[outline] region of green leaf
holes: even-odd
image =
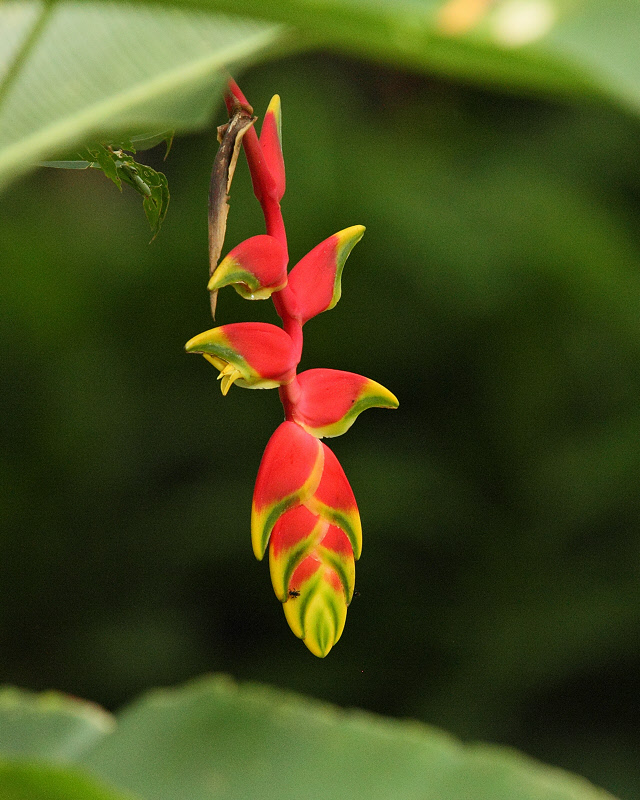
[[[62,161],[44,161],[39,163],[39,166],[60,169],[85,170],[94,165],[92,162],[84,160],[64,160]]]
[[[143,134],[131,137],[129,147],[124,143],[120,146],[124,149],[130,150],[135,153],[139,150],[145,150],[153,148],[162,142],[166,143],[165,161],[171,149],[175,133],[175,129],[154,134]]]
[[[85,160],[75,160],[40,162],[40,166],[68,169],[85,169],[89,167],[102,170],[106,176],[121,190],[123,180],[143,196],[143,208],[153,232],[152,240],[156,237],[167,212],[170,198],[166,176],[150,167],[136,162],[130,154],[119,148],[125,147],[136,152],[134,142],[142,145],[141,149],[154,146],[163,141],[167,142],[167,155],[172,142],[173,132],[164,132],[155,136],[145,135],[107,145],[95,144],[81,151],[81,155],[86,156]]]
[[[152,240],[158,234],[161,225],[167,212],[170,197],[166,178],[163,173],[157,172],[144,165],[138,165],[139,171],[142,177],[146,182],[150,190],[150,195],[146,196],[143,201],[143,207],[153,233]]]
[[[485,2],[470,0],[326,0],[312,3],[312,14],[308,0],[244,0],[241,11],[260,20],[285,23],[296,27],[296,40],[315,47],[328,45],[341,51],[486,85],[495,85],[514,90],[567,96],[586,95],[609,98],[640,114],[640,60],[638,56],[638,32],[640,28],[640,3],[622,0],[496,0]],[[217,12],[237,10],[237,0],[190,0],[189,5]]]
[[[10,687],[0,689],[0,757],[40,758],[56,762],[74,761],[87,749],[114,728],[114,719],[106,712],[94,704],[54,692],[35,694]]]
[[[10,0],[0,6],[0,185],[41,161],[89,140],[107,141],[112,137],[167,129],[189,130],[205,127],[218,100],[225,80],[223,71],[243,63],[282,38],[279,27],[240,18],[167,7],[139,7],[109,2],[70,2],[46,3],[35,0]]]
[[[165,128],[192,130],[206,126],[224,81],[220,72],[246,62],[283,41],[284,29],[271,23],[285,23],[297,29],[287,46],[307,47],[330,46],[346,52],[487,85],[569,96],[607,97],[639,114],[640,110],[640,61],[637,57],[637,34],[640,27],[640,4],[619,0],[504,0],[484,4],[454,0],[330,0],[314,4],[310,15],[308,0],[244,0],[240,10],[256,20],[234,17],[239,8],[235,0],[176,0],[176,4],[134,6],[129,3],[64,1],[53,4],[32,0],[10,0],[0,6],[0,185],[39,162],[97,135]]]
[[[299,800],[306,797],[316,800],[416,800],[611,800],[611,795],[563,771],[550,768],[508,749],[485,745],[464,745],[440,731],[418,723],[389,720],[359,711],[347,711],[258,685],[237,685],[225,677],[204,678],[182,688],[152,692],[119,715],[117,729],[80,758],[82,764],[105,781],[148,800],[248,800]]]
[[[136,162],[130,154],[120,150],[114,150],[112,146],[105,147],[99,144],[90,146],[86,151],[91,161],[88,165],[103,171],[106,176],[116,184],[121,191],[123,180],[143,196],[143,208],[153,232],[152,240],[158,233],[167,212],[170,198],[166,176],[150,167]],[[162,138],[156,141],[165,141],[167,137],[163,133]],[[88,162],[63,162],[68,164],[83,163]],[[129,142],[130,147],[134,146]]]
[[[100,785],[93,779],[75,770],[33,764],[4,762],[0,760],[0,797],[4,800],[134,800],[133,795],[117,793]]]
[[[127,160],[132,164],[135,164],[132,157],[121,153],[122,159],[120,162],[120,156],[102,145],[95,145],[88,149],[88,153],[92,160],[94,167],[102,170],[107,178],[109,178],[122,191],[122,178],[124,178],[123,171],[118,167],[125,164]],[[131,184],[131,180],[126,181]]]

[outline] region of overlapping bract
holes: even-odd
[[[208,287],[211,292],[231,284],[246,299],[265,299],[271,296],[285,329],[264,323],[238,323],[220,326],[196,336],[185,345],[188,352],[202,353],[219,371],[224,396],[233,384],[247,388],[269,388],[278,386],[286,417],[268,441],[258,472],[253,499],[251,521],[252,546],[258,560],[268,551],[273,586],[292,631],[319,657],[325,657],[343,633],[348,606],[354,594],[355,562],[362,550],[362,532],[359,512],[351,487],[334,453],[319,439],[343,434],[362,411],[371,406],[397,408],[397,398],[379,383],[354,373],[328,369],[311,369],[296,375],[301,354],[303,325],[314,316],[335,306],[340,298],[342,269],[350,252],[365,232],[363,225],[352,226],[324,240],[299,261],[287,275],[287,244],[279,204],[286,185],[282,154],[280,98],[276,95],[269,105],[259,138],[252,127],[241,140],[247,155],[255,193],[263,209],[268,233],[252,237],[231,250],[212,274]],[[239,87],[231,80],[227,102],[230,112],[238,103],[253,113]]]
[[[292,422],[284,421],[269,441],[259,468],[254,494],[252,516],[252,537],[255,555],[261,560],[268,546],[270,569],[275,593],[282,602],[289,625],[315,655],[324,657],[341,635],[346,618],[346,612],[353,595],[355,575],[354,560],[359,557],[362,545],[362,533],[359,512],[349,483],[336,457],[329,448]]]
[[[303,640],[312,653],[323,658],[342,634],[346,619],[347,608],[353,596],[355,576],[354,556],[350,542],[342,529],[315,515],[303,504],[286,512],[280,517],[273,530],[269,552],[270,569],[274,591],[283,604],[286,617],[293,632]]]

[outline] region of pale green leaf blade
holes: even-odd
[[[0,87],[0,185],[36,163],[91,138],[105,138],[125,132],[131,134],[166,129],[189,130],[205,126],[220,97],[220,90],[225,81],[224,70],[245,61],[274,44],[280,37],[280,27],[244,19],[169,7],[139,6],[109,2],[60,2],[52,5],[29,1],[0,4],[0,30],[10,32],[5,43],[0,46],[0,75],[5,75]]]
[[[0,85],[3,85],[11,69],[25,49],[30,36],[43,18],[43,3],[39,2],[22,3],[16,1],[5,3],[0,10],[0,16],[2,35],[0,39]]]
[[[73,769],[36,764],[4,762],[0,759],[0,797],[4,800],[135,800],[134,795],[118,793],[101,785],[93,779]]]
[[[113,729],[115,724],[112,716],[94,704],[54,692],[35,694],[12,687],[0,688],[0,758],[14,758],[41,759],[53,762],[72,762]]]
[[[37,166],[59,169],[81,170],[85,170],[92,166],[92,162],[84,160],[63,160],[59,161],[48,161],[40,162]]]
[[[611,800],[611,795],[570,774],[543,765],[517,753],[499,747],[464,745],[439,730],[416,723],[391,720],[358,711],[347,711],[262,686],[238,685],[223,677],[203,678],[181,689],[152,692],[120,715],[117,730],[81,758],[81,764],[110,784],[135,793],[145,800],[246,800],[253,797],[262,800],[390,800]]]

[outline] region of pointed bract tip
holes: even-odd
[[[320,658],[325,658],[341,636],[345,627],[347,608],[344,592],[333,570],[319,564],[316,570],[306,564],[314,559],[308,558],[301,564],[292,577],[292,584],[297,581],[297,573],[313,570],[311,575],[292,593],[283,605],[286,619],[293,633],[301,639],[312,654]]]
[[[272,114],[275,119],[277,133],[281,144],[282,142],[282,124],[281,101],[279,94],[275,94],[272,98],[270,102],[265,115]]]
[[[340,231],[335,234],[340,240],[341,242],[352,241],[353,243],[351,246],[355,245],[363,236],[366,231],[366,227],[362,225],[353,225]]]
[[[341,276],[346,260],[355,246],[362,238],[366,230],[364,226],[360,225],[356,225],[342,230],[335,234],[337,242],[335,258],[336,260],[336,274],[332,298],[326,310],[331,310],[338,302],[341,296]]]

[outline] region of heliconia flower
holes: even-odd
[[[262,124],[259,140],[265,162],[275,184],[274,197],[278,202],[285,192],[285,169],[282,148],[281,125],[281,104],[279,95],[274,95],[270,102]]]
[[[287,283],[287,269],[288,257],[287,252],[280,242],[272,236],[262,234],[247,239],[232,249],[216,268],[208,284],[209,291],[215,291],[227,285],[233,285],[235,290],[245,299],[266,299],[275,291],[281,290]]]
[[[220,372],[222,395],[227,393],[234,382],[245,388],[271,388],[285,384],[293,379],[298,359],[292,340],[284,330],[274,325],[258,322],[224,325],[204,332],[192,338],[185,346],[186,351],[203,354]]]
[[[341,281],[342,271],[347,258],[355,245],[365,233],[365,226],[355,225],[333,235],[315,247],[296,264],[289,274],[288,284],[295,297],[296,307],[288,309],[290,314],[303,324],[314,316],[335,306],[341,295]]]
[[[281,515],[290,508],[308,500],[319,487],[324,467],[324,453],[322,444],[292,421],[284,421],[276,430],[269,440],[260,464],[254,491],[251,520],[252,541],[254,553],[260,561],[264,556],[272,529]]]
[[[345,624],[347,608],[353,596],[355,576],[354,558],[350,542],[342,530],[310,512],[305,506],[298,506],[286,512],[280,517],[273,529],[269,550],[271,575],[275,593],[283,604],[286,618],[294,634],[301,638],[312,653],[320,657],[325,657],[341,635]]]
[[[298,375],[299,397],[293,409],[293,419],[309,433],[320,438],[339,436],[349,429],[359,414],[366,409],[373,407],[394,408],[398,407],[398,400],[391,392],[379,383],[358,374],[338,370],[321,368],[308,370]]]
[[[254,191],[264,214],[266,234],[251,237],[231,250],[214,271],[207,286],[212,292],[231,284],[246,299],[271,298],[284,328],[264,323],[239,323],[220,326],[190,339],[185,350],[200,353],[220,371],[222,393],[226,395],[233,383],[249,388],[278,387],[286,418],[269,439],[258,470],[251,511],[251,535],[254,554],[260,561],[268,550],[272,586],[283,607],[289,626],[315,656],[325,657],[342,635],[348,607],[354,594],[355,563],[362,551],[362,530],[359,512],[351,486],[335,454],[319,439],[343,434],[365,408],[376,407],[397,408],[399,400],[381,384],[354,373],[330,369],[311,369],[296,376],[303,346],[303,325],[311,318],[335,306],[341,295],[341,276],[346,259],[366,229],[360,225],[349,227],[326,239],[302,258],[287,275],[287,239],[280,203],[286,185],[282,153],[280,98],[274,95],[267,110],[259,137],[254,126],[253,110],[235,82],[230,79],[225,99],[232,123],[245,125],[241,143],[248,161]]]

